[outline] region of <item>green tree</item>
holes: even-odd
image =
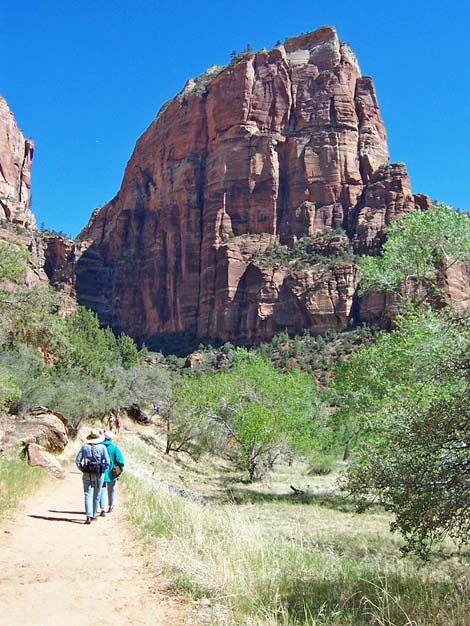
[[[143,362],[132,367],[127,367],[117,366],[110,368],[109,372],[114,382],[108,394],[109,406],[111,407],[115,406],[128,407],[134,404],[143,405],[147,405],[151,403],[155,400],[162,406],[167,406],[168,404],[172,386],[174,382],[174,374],[169,368],[163,365],[150,365]]]
[[[248,472],[250,480],[261,479],[269,469],[283,445],[303,447],[307,438],[312,443],[318,426],[316,422],[320,412],[319,403],[310,377],[297,371],[283,374],[258,355],[239,349],[236,353],[232,367],[216,374],[204,374],[198,377],[185,378],[175,387],[171,408],[169,432],[173,443],[173,450],[184,437],[186,450],[197,444],[203,448],[216,448],[239,467]]]
[[[18,306],[17,287],[10,285],[8,289],[6,283],[18,283],[23,277],[26,271],[27,266],[27,262],[30,256],[25,247],[1,240],[0,241],[0,344],[4,342],[9,331],[12,325],[12,321],[15,317]]]
[[[133,366],[137,365],[139,359],[139,355],[137,347],[133,339],[124,333],[121,333],[117,340],[117,346],[120,356],[123,367],[127,369]]]
[[[11,375],[8,371],[1,367],[0,368],[0,409],[10,404],[14,400],[20,397],[21,393],[20,389],[16,386]]]
[[[383,422],[395,406],[399,406],[415,388],[423,385],[437,375],[436,366],[453,341],[458,341],[456,327],[444,325],[442,316],[432,312],[421,313],[412,310],[407,315],[397,317],[396,322],[397,328],[391,332],[379,332],[373,344],[363,346],[338,365],[333,371],[333,378],[329,390],[329,398],[332,405],[336,407],[332,420],[339,442],[344,448],[344,455],[346,459],[350,449],[365,439],[381,438]]]
[[[362,508],[378,501],[396,515],[392,528],[400,530],[406,541],[404,549],[425,557],[434,543],[449,535],[463,544],[468,543],[470,526],[470,482],[469,477],[470,425],[468,401],[470,390],[470,315],[455,316],[448,313],[428,313],[403,320],[400,328],[392,334],[382,336],[374,347],[358,352],[355,364],[348,363],[342,371],[349,380],[338,382],[337,387],[345,391],[344,403],[335,417],[337,424],[362,428],[363,441],[345,478],[344,485],[359,501]]]
[[[387,239],[382,248],[380,256],[361,256],[359,266],[362,275],[361,288],[363,292],[372,289],[391,291],[418,302],[428,299],[434,300],[439,293],[440,278],[458,262],[470,262],[470,220],[467,215],[456,212],[442,204],[437,204],[427,211],[413,211],[407,214],[403,218],[392,223],[387,229]]]
[[[50,286],[39,286],[34,288],[20,287],[8,294],[8,305],[5,309],[1,324],[4,340],[7,345],[13,346],[19,343],[35,347],[43,354],[46,359],[55,355],[59,358],[64,353],[66,340],[64,330],[64,321],[57,315],[60,308],[61,296]]]
[[[350,493],[358,497],[363,509],[373,500],[380,503],[396,516],[391,530],[399,530],[407,541],[403,550],[426,557],[432,546],[448,535],[463,545],[469,545],[470,529],[470,497],[469,474],[470,432],[470,411],[468,405],[469,389],[468,384],[464,390],[451,386],[433,391],[426,389],[427,397],[418,402],[416,397],[405,402],[400,410],[395,411],[388,422],[383,442],[365,446],[362,461],[349,471],[346,486]]]
[[[66,332],[69,349],[63,365],[78,367],[87,374],[93,376],[108,385],[113,383],[106,368],[120,362],[120,354],[115,336],[109,328],[101,329],[97,316],[85,307],[79,306],[74,314],[66,318]]]
[[[23,344],[19,344],[6,350],[0,351],[0,367],[7,371],[13,383],[22,392],[17,395],[12,404],[11,408],[13,412],[19,414],[32,407],[38,405],[47,405],[48,394],[51,387],[51,369],[45,365],[42,356],[36,348],[30,347]]]
[[[24,275],[30,255],[24,246],[16,245],[16,244],[0,240],[0,279],[7,279],[14,282],[18,282]]]

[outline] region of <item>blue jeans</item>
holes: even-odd
[[[104,479],[104,474],[98,474],[84,473],[82,477],[83,482],[85,509],[87,517],[96,517],[98,514],[99,503],[101,491]]]
[[[104,510],[106,505],[106,492],[108,497],[108,505],[111,510],[114,506],[115,492],[116,481],[109,481],[111,482],[104,483],[101,490],[100,501],[100,505],[102,510]]]

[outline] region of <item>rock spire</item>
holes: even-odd
[[[187,332],[198,336],[249,343],[268,339],[281,330],[296,332],[307,326],[314,333],[344,328],[352,315],[358,280],[354,266],[339,250],[375,253],[380,248],[386,224],[427,200],[413,197],[404,165],[390,165],[385,130],[372,80],[362,75],[354,54],[347,44],[341,43],[334,28],[327,27],[290,39],[270,50],[241,53],[226,67],[213,66],[200,77],[188,81],[180,94],[164,105],[154,121],[137,142],[126,169],[120,190],[112,201],[96,211],[80,236],[83,252],[76,265],[76,289],[80,302],[95,310],[103,322],[144,341],[160,333]],[[276,260],[276,250],[294,250],[299,243],[316,250],[320,243],[336,257],[334,262],[314,263],[304,267]]]

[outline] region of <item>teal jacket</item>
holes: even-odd
[[[111,439],[105,439],[102,445],[106,446],[110,461],[110,464],[107,468],[104,473],[104,482],[107,483],[116,481],[119,477],[114,474],[113,469],[118,465],[123,472],[124,468],[124,459],[121,451],[117,445],[115,445]]]

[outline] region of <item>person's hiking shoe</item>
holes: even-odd
[[[105,517],[106,515],[106,514],[105,510],[101,510],[100,515],[101,517]]]
[[[91,518],[89,517],[87,517],[85,523],[86,524],[91,524]]]
[[[108,513],[111,513],[113,511],[114,507],[112,506],[110,506],[108,510]]]

